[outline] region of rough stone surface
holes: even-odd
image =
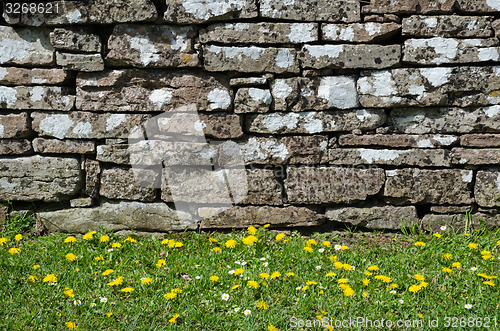
[[[4,12],[4,19],[10,24],[18,24],[31,26],[35,26],[48,25],[46,26],[69,24],[89,24],[93,23],[102,24],[106,24],[155,20],[158,16],[156,9],[152,1],[148,0],[115,0],[111,2],[107,0],[95,0],[89,3],[82,1],[61,1],[47,2],[46,5],[50,3],[53,9],[51,14],[46,12],[34,14],[29,13],[25,14],[8,14]],[[56,12],[56,3],[60,11]]]
[[[500,11],[500,3],[495,0],[477,0],[473,1],[463,0],[457,0],[457,5],[460,11],[466,12],[477,13],[496,13]]]
[[[385,112],[378,110],[359,109],[350,111],[334,111],[289,113],[279,113],[252,115],[247,116],[247,128],[249,132],[278,134],[289,133],[307,133],[311,134],[325,132],[351,131],[355,129],[366,130],[374,129],[385,122]]]
[[[360,4],[358,0],[344,0],[334,1],[322,0],[302,1],[292,0],[288,1],[276,0],[262,0],[260,3],[260,15],[265,18],[282,19],[287,19],[301,21],[343,22],[348,23],[360,21]]]
[[[104,169],[101,175],[101,180],[99,194],[110,199],[120,199],[146,201],[152,201],[156,199],[155,184],[159,174],[155,171],[146,169],[142,170],[134,169],[126,169],[114,168],[112,169]]]
[[[315,110],[325,110],[334,108],[343,109],[355,108],[359,106],[358,97],[354,78],[349,76],[325,76],[321,77],[314,77],[310,78],[300,77],[274,80],[271,86],[271,91],[274,101],[274,110],[290,110],[294,111]]]
[[[468,204],[473,202],[470,189],[473,181],[473,170],[446,169],[438,170],[431,170],[411,168],[404,169],[388,170],[386,172],[387,179],[385,184],[384,195],[390,201],[396,204]]]
[[[387,68],[392,67],[400,63],[401,55],[401,45],[395,45],[384,46],[378,45],[348,45],[341,44],[339,45],[305,45],[300,53],[300,61],[302,66],[306,68],[321,69],[329,68],[336,69],[350,69],[354,68],[375,69]]]
[[[404,36],[427,37],[452,37],[465,38],[472,37],[481,38],[493,36],[493,31],[491,25],[493,18],[492,16],[486,16],[482,17],[474,16],[459,16],[455,15],[445,16],[425,16],[415,15],[407,18],[403,18],[402,23],[402,33]]]
[[[389,120],[390,125],[398,132],[415,134],[436,133],[459,133],[482,132],[500,132],[500,112],[496,115],[488,116],[492,114],[487,109],[500,107],[496,106],[491,107],[487,107],[473,111],[459,108],[439,108],[417,109],[407,108],[396,109],[392,111]]]
[[[71,89],[64,87],[56,87],[36,86],[32,87],[28,86],[18,86],[12,87],[0,86],[0,109],[24,109],[61,110],[71,110],[74,106],[75,97],[69,94]]]
[[[465,230],[467,219],[464,213],[459,214],[441,215],[432,214],[428,214],[423,217],[421,222],[424,230],[429,231],[440,232],[440,227],[445,225],[452,231],[458,232],[458,231],[462,232]],[[472,228],[479,229],[484,224],[487,229],[492,229],[500,227],[500,217],[498,214],[494,215],[479,212],[471,214],[471,222]]]
[[[87,72],[101,71],[104,70],[104,62],[100,54],[86,54],[66,53],[56,52],[56,62],[58,66],[61,66],[68,70],[73,70]]]
[[[377,194],[381,190],[385,180],[384,170],[376,168],[367,169],[332,167],[289,167],[287,170],[287,177],[285,180],[285,189],[290,203],[320,204],[331,203],[350,203],[364,200],[369,196]]]
[[[256,86],[261,86],[266,85],[267,81],[268,81],[266,77],[242,77],[240,78],[232,78],[230,81],[230,86],[235,87]]]
[[[93,199],[89,197],[85,198],[79,198],[70,200],[70,207],[74,208],[83,207],[89,207],[93,205]]]
[[[337,165],[366,165],[377,164],[375,165],[414,166],[426,167],[437,166],[448,167],[452,164],[447,150],[439,149],[409,149],[405,150],[385,149],[350,148],[335,148],[329,150],[329,163]]]
[[[431,206],[430,211],[435,213],[442,214],[453,214],[460,213],[464,215],[466,211],[467,213],[473,207],[470,205],[463,205],[461,206]]]
[[[245,228],[251,225],[259,225],[270,224],[274,227],[280,227],[313,226],[320,225],[325,222],[318,213],[311,209],[304,207],[300,207],[290,206],[281,208],[279,207],[264,206],[260,207],[256,206],[249,206],[243,207],[237,206],[220,213],[216,208],[206,207],[199,208],[199,215],[204,218],[200,225],[200,229],[235,228]]]
[[[500,57],[499,53],[500,47],[497,47],[498,43],[498,39],[465,39],[465,40],[450,38],[435,37],[427,39],[409,39],[404,42],[403,62],[422,65],[440,65],[446,63],[464,63],[485,62],[498,61]]]
[[[407,147],[420,148],[435,148],[452,146],[459,143],[459,139],[457,136],[436,134],[437,135],[416,135],[394,134],[389,135],[385,134],[357,135],[350,134],[340,136],[338,140],[341,146],[383,146],[401,148]]]
[[[31,69],[14,67],[0,67],[0,85],[64,85],[70,80],[71,76],[69,73],[61,69],[49,69],[29,68]]]
[[[79,75],[77,79],[77,108],[81,110],[102,111],[155,111],[184,110],[214,111],[231,109],[232,97],[232,91],[225,84],[214,77],[203,74],[189,74],[185,73],[159,70],[155,71],[132,70],[115,70],[92,74],[88,73]]]
[[[211,43],[211,42],[228,44],[241,43],[266,44],[291,44],[313,42],[318,40],[318,23],[269,23],[229,23],[209,25],[207,29],[200,30],[199,42],[206,43]]]
[[[28,121],[28,113],[21,113],[19,114],[12,114],[0,115],[0,138],[25,138],[30,136],[31,132]]]
[[[175,135],[175,139],[179,139],[179,135],[193,135],[198,136],[198,133],[204,133],[206,137],[210,138],[221,139],[240,138],[243,134],[240,117],[239,115],[223,113],[204,114],[180,113],[176,113],[167,119],[160,117],[157,122],[160,133],[171,134]]]
[[[79,27],[75,28],[55,28],[50,34],[50,40],[53,47],[58,50],[85,52],[97,53],[101,52],[102,46],[100,38],[98,35],[91,33],[89,29]]]
[[[407,224],[414,222],[418,222],[418,217],[414,206],[401,207],[387,206],[382,207],[376,207],[360,208],[350,207],[327,209],[325,216],[331,221],[346,223],[374,230],[383,230],[387,229],[394,230],[400,230],[402,225],[402,219]]]
[[[151,25],[147,26],[139,25],[116,25],[108,42],[108,49],[110,50],[106,58],[106,62],[112,66],[157,67],[195,67],[199,65],[198,54],[194,52],[193,45],[193,41],[196,31],[193,27],[187,26],[157,25]]]
[[[263,169],[251,169],[247,170],[248,192],[246,197],[239,203],[243,204],[264,205],[282,205],[282,188],[275,176],[273,170]]]
[[[228,166],[238,165],[240,161],[240,156],[242,156],[246,164],[315,164],[327,162],[327,154],[328,138],[323,136],[318,136],[289,136],[278,138],[252,137],[236,146],[232,143],[224,143],[220,145],[219,152],[219,163]]]
[[[33,148],[35,152],[40,153],[48,153],[61,154],[65,153],[74,154],[91,154],[95,153],[95,142],[91,141],[79,140],[63,140],[55,139],[35,138],[33,141]]]
[[[31,116],[33,120],[32,127],[41,136],[61,139],[65,138],[76,139],[91,139],[114,138],[127,138],[132,130],[139,126],[150,118],[150,115],[125,114],[111,114],[107,113],[103,114],[84,112],[58,113],[45,112],[33,112]]]
[[[496,165],[500,159],[500,149],[487,148],[483,149],[456,148],[455,148],[453,148],[451,152],[452,162],[453,164],[476,165]]]
[[[33,151],[30,141],[26,139],[19,140],[1,139],[0,140],[0,155],[12,155],[27,154],[31,154]]]
[[[479,67],[459,66],[461,67],[415,68],[405,68],[389,70],[365,72],[363,76],[357,81],[357,86],[360,104],[364,107],[390,107],[427,106],[452,105],[462,107],[496,104],[500,103],[500,81],[499,68],[489,66]],[[491,116],[495,116],[496,108],[485,109]],[[469,77],[475,77],[474,81]]]
[[[67,199],[71,196],[77,194],[80,190],[82,177],[78,160],[73,158],[51,157],[35,156],[0,159],[0,200],[7,201],[17,200],[22,201],[35,201],[40,200],[49,202],[54,201],[59,201]]]
[[[500,134],[467,134],[460,137],[460,145],[468,147],[500,147]]]
[[[54,63],[54,50],[49,39],[49,30],[45,29],[34,29],[20,28],[16,29],[8,26],[0,26],[0,64],[7,64],[35,66],[36,65],[50,65]]]
[[[94,198],[98,196],[100,177],[101,171],[101,167],[99,162],[91,159],[86,159],[84,164],[85,178],[86,178],[85,183],[84,193],[90,197]]]
[[[235,113],[264,113],[269,111],[271,104],[273,100],[270,90],[266,89],[254,88],[239,88],[235,96],[235,105],[234,109]]]
[[[228,2],[224,0],[209,0],[205,1],[193,0],[167,0],[167,9],[164,15],[164,21],[180,24],[197,24],[205,22],[241,18],[239,19],[257,17],[258,13],[257,9],[256,2],[252,0],[237,0]]]
[[[478,171],[476,176],[476,180],[474,189],[474,193],[475,199],[478,204],[483,207],[496,207],[500,206],[500,171]]]
[[[376,0],[378,1],[373,1],[368,5],[363,7],[362,12],[366,14],[371,13],[383,14],[388,13],[393,14],[422,13],[422,14],[439,13],[452,13],[456,0],[441,0],[437,1],[421,0]],[[467,1],[469,0],[462,0]]]
[[[241,47],[220,46],[212,45],[203,46],[204,64],[206,70],[215,72],[226,71],[253,72],[288,73],[299,73],[299,68],[297,58],[297,51],[292,48],[280,48],[270,47],[266,48],[253,46]]]
[[[84,233],[102,227],[110,231],[129,230],[166,232],[171,231],[196,230],[198,224],[192,220],[192,216],[186,213],[181,212],[177,212],[163,203],[154,203],[132,202],[120,201],[122,202],[107,202],[97,207],[91,208],[78,208],[55,211],[38,213],[38,215],[49,232],[80,233]]]
[[[321,29],[322,35],[322,40],[340,42],[353,42],[357,43],[372,42],[379,42],[390,38],[397,34],[401,28],[401,25],[396,23],[383,23],[369,22],[367,23],[343,24],[324,24]]]

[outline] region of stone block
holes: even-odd
[[[282,205],[282,187],[276,178],[273,170],[265,169],[247,169],[246,174],[248,188],[248,192],[245,198],[239,204],[264,205]]]
[[[438,134],[432,135],[417,135],[395,134],[382,134],[360,135],[349,134],[347,135],[341,135],[338,140],[341,146],[379,146],[399,148],[411,147],[416,148],[436,148],[452,146],[458,143],[459,139],[457,136],[449,135],[442,135]]]
[[[27,154],[31,154],[33,151],[30,141],[26,139],[16,140],[4,139],[0,139],[0,155],[8,155]]]
[[[69,93],[71,93],[70,89],[66,87],[24,86],[18,86],[12,87],[0,86],[0,109],[20,109],[25,110],[30,109],[53,110],[70,110],[74,107],[75,97]]]
[[[99,162],[91,159],[86,159],[84,164],[85,178],[86,178],[85,183],[84,193],[90,197],[94,198],[98,196],[100,177],[101,171],[101,167]]]
[[[325,217],[331,221],[343,223],[348,223],[352,225],[366,228],[372,230],[400,230],[403,224],[402,221],[406,224],[411,224],[411,222],[418,223],[418,218],[415,206],[398,207],[390,206],[384,206],[382,207],[371,207],[361,208],[353,207],[331,208],[327,208]]]
[[[145,169],[127,169],[113,168],[111,169],[104,169],[101,174],[99,194],[110,199],[123,199],[128,200],[151,201],[155,200],[156,197],[155,186],[159,174],[153,170]]]
[[[0,115],[0,138],[25,138],[31,136],[31,131],[30,126],[28,120],[28,113],[21,113],[19,114],[10,114]]]
[[[233,87],[237,87],[254,86],[258,87],[261,86],[266,85],[268,80],[266,77],[242,77],[238,78],[234,78],[230,79],[230,86]]]
[[[89,197],[85,198],[78,198],[70,200],[70,205],[72,208],[85,207],[91,207],[93,204],[93,199]]]
[[[493,31],[491,25],[493,18],[492,16],[463,16],[453,15],[427,16],[415,15],[402,19],[402,36],[427,37],[446,37],[469,38],[483,38],[493,36]]]
[[[241,43],[264,44],[290,44],[314,42],[318,40],[318,23],[275,23],[263,22],[261,23],[225,23],[209,25],[207,29],[201,29],[199,39],[201,43],[222,43],[226,44]]]
[[[466,165],[498,165],[500,158],[500,149],[490,148],[473,149],[471,148],[453,148],[451,152],[452,162],[453,164]]]
[[[8,26],[0,26],[0,37],[2,41],[0,44],[0,65],[14,65],[37,66],[51,66],[54,62],[54,50],[49,39],[49,30],[41,28],[15,28]]]
[[[183,113],[175,113],[168,117],[159,117],[157,120],[159,134],[173,135],[175,139],[180,139],[184,136],[189,135],[201,137],[202,133],[208,138],[223,139],[240,138],[243,134],[240,117],[239,115],[223,113],[220,113],[205,114]]]
[[[347,23],[360,21],[360,2],[357,0],[340,0],[336,1],[320,0],[312,0],[307,2],[294,0],[287,1],[277,0],[260,0],[260,14],[262,18],[285,19],[301,21],[343,22]]]
[[[0,85],[50,85],[63,85],[69,82],[71,75],[65,71],[61,69],[19,68],[17,67],[0,67]]]
[[[50,157],[37,156],[0,159],[0,200],[23,201],[36,201],[40,200],[50,202],[65,200],[79,192],[81,188],[82,176],[79,161],[74,158]]]
[[[38,153],[61,154],[65,153],[76,154],[91,154],[95,153],[95,141],[77,140],[63,140],[55,139],[35,138],[33,141],[33,147],[34,151]]]
[[[104,70],[104,62],[100,54],[90,54],[68,53],[56,52],[56,62],[58,66],[61,66],[68,70],[71,70],[87,72],[101,71]]]
[[[384,184],[385,178],[384,170],[376,168],[364,169],[352,167],[351,168],[335,167],[288,167],[285,182],[285,189],[290,203],[309,204],[350,203],[364,200],[369,196],[375,195],[380,192]]]
[[[329,150],[329,163],[337,165],[379,165],[408,166],[431,167],[438,166],[449,167],[451,163],[448,150],[439,149],[408,149],[404,150],[388,149],[347,148],[333,148]]]
[[[234,104],[235,102],[234,111],[236,113],[265,113],[269,111],[271,104],[273,100],[270,90],[266,89],[256,88],[239,88],[236,94]]]
[[[204,218],[201,222],[200,229],[245,228],[251,225],[259,225],[270,224],[274,227],[284,227],[318,226],[324,223],[324,219],[314,210],[304,207],[286,206],[288,207],[256,206],[237,206],[222,212],[216,208],[210,207],[203,207],[199,208],[198,213],[200,217]]]
[[[224,71],[253,72],[259,73],[264,72],[275,73],[279,74],[284,73],[299,73],[299,67],[297,59],[297,51],[292,48],[282,48],[270,47],[266,48],[253,46],[239,47],[208,45],[203,47],[204,61],[205,70],[217,72]]]
[[[164,17],[165,21],[177,24],[198,24],[210,21],[216,21],[232,19],[236,19],[253,18],[258,16],[258,12],[256,2],[252,0],[235,0],[231,1],[219,0],[209,0],[205,1],[193,0],[167,0],[167,8]]]
[[[167,111],[172,110],[207,111],[230,110],[232,105],[232,91],[228,88],[226,83],[206,74],[191,74],[161,70],[150,71],[133,69],[127,70],[116,70],[90,74],[91,73],[79,74],[77,80],[77,108],[81,110],[100,111],[145,111]]]
[[[380,126],[385,123],[385,114],[382,110],[359,109],[357,110],[310,112],[290,113],[276,113],[252,115],[247,116],[247,122],[246,127],[249,132],[278,134],[299,133],[307,133],[312,134],[317,133],[328,132],[351,131],[356,129],[363,130],[372,130]]]
[[[397,34],[401,30],[401,25],[396,23],[385,23],[369,22],[367,23],[341,24],[323,24],[321,29],[322,33],[322,40],[328,41],[343,42],[365,43],[368,42],[379,42],[390,38]]]
[[[478,14],[485,13],[498,13],[500,10],[500,3],[495,0],[477,0],[473,1],[463,0],[457,0],[457,4],[458,10],[462,12]]]
[[[305,45],[302,49],[299,55],[301,66],[305,68],[320,69],[356,69],[360,68],[365,69],[379,69],[392,67],[400,63],[401,57],[401,45],[390,45],[386,46],[378,45],[356,45],[340,44],[338,45]]]
[[[474,190],[474,194],[476,203],[483,207],[500,207],[500,171],[481,171],[483,170],[477,172],[475,185]]]
[[[101,39],[98,35],[91,33],[89,29],[78,27],[70,27],[68,28],[55,28],[50,34],[50,40],[53,47],[58,50],[73,51],[81,52],[100,53],[102,49]]]
[[[384,195],[388,200],[396,204],[469,204],[473,202],[471,195],[471,188],[473,180],[473,170],[446,169],[440,170],[435,170],[411,168],[404,169],[388,170],[386,172],[387,179],[385,184]]]
[[[108,44],[109,53],[106,57],[106,63],[112,66],[154,67],[158,68],[165,67],[195,67],[199,65],[198,55],[193,48],[193,41],[196,31],[193,27],[189,26],[157,25],[116,25],[109,39]]]
[[[467,134],[460,137],[460,145],[468,147],[500,147],[500,134]]]
[[[455,0],[441,0],[437,1],[421,0],[377,0],[371,2],[369,5],[363,6],[362,12],[365,14],[411,14],[417,13],[420,14],[431,14],[435,13],[444,14],[453,12]]]

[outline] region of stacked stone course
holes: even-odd
[[[489,227],[500,227],[500,0],[336,0],[202,0],[80,0],[49,2],[60,12],[8,13],[5,5],[0,30],[0,225],[7,214],[6,203],[11,200],[16,208],[37,208],[39,218],[51,232],[82,232],[102,226],[117,232],[161,232],[194,229],[236,228],[271,223],[273,227],[301,227],[345,223],[370,229],[397,230],[404,223],[421,222],[426,229],[438,229],[443,223],[458,228],[465,226],[465,211],[472,210],[473,225],[483,222]],[[189,165],[227,165],[229,169],[238,162],[234,150],[240,150],[248,185],[247,195],[233,207],[225,211],[205,200],[206,192],[224,190],[224,181],[202,180],[176,198],[198,206],[190,212],[175,212],[171,190],[175,183],[168,183],[166,170],[151,168],[142,170],[140,184],[133,164],[175,166],[187,161]],[[172,143],[153,136],[146,142],[132,142],[129,137],[153,121],[158,132],[187,131],[190,118],[187,112],[198,112],[203,134],[214,145]],[[167,122],[157,116],[174,111],[179,112]],[[181,150],[209,156],[185,158]]]

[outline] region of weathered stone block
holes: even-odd
[[[104,62],[100,54],[88,54],[66,53],[56,52],[56,61],[57,65],[69,70],[73,70],[87,72],[101,71],[104,70]]]
[[[0,139],[0,155],[8,155],[27,154],[31,154],[33,151],[30,141],[25,139],[20,140]]]
[[[36,86],[32,87],[26,86],[20,86],[10,87],[0,86],[0,109],[32,109],[55,110],[71,110],[74,105],[75,97],[69,94],[71,89],[64,87],[52,87]]]
[[[248,192],[245,198],[239,204],[265,205],[282,205],[282,189],[281,185],[276,178],[273,170],[265,169],[246,169],[246,175],[248,188]]]
[[[199,208],[198,213],[200,217],[205,218],[201,222],[201,229],[234,228],[245,228],[251,225],[259,225],[270,224],[274,227],[288,227],[311,226],[316,226],[324,223],[324,219],[315,211],[310,208],[290,206],[281,208],[279,207],[264,206],[260,207],[256,206],[248,206],[244,207],[236,206],[221,213],[217,208],[207,207]]]
[[[391,67],[400,63],[401,55],[401,45],[395,45],[384,46],[380,45],[344,45],[305,45],[299,55],[301,65],[305,68],[322,69],[328,68],[337,69],[353,69],[357,68],[370,69],[378,69]]]
[[[406,36],[427,37],[457,37],[461,38],[468,37],[489,37],[493,36],[493,31],[491,25],[493,18],[492,16],[460,16],[456,15],[446,16],[424,16],[416,15],[402,19],[402,34]]]
[[[358,43],[367,42],[376,42],[388,39],[397,34],[401,28],[401,25],[396,23],[383,23],[370,22],[366,23],[344,24],[322,24],[322,40],[341,42],[354,42]]]
[[[235,43],[274,44],[289,44],[313,42],[318,40],[318,23],[272,23],[264,22],[262,23],[229,23],[209,25],[207,29],[201,30],[199,38],[201,43],[208,43],[213,42],[230,44]]]
[[[234,109],[235,113],[264,113],[269,111],[271,104],[273,100],[270,90],[266,89],[254,88],[239,88],[235,96],[235,104]]]
[[[500,134],[467,134],[460,137],[460,145],[468,147],[500,147]]]
[[[274,110],[290,110],[294,111],[315,110],[325,110],[334,108],[343,109],[355,108],[359,106],[358,97],[354,78],[349,76],[325,76],[321,77],[316,77],[308,78],[302,77],[283,79],[277,79],[272,83],[271,90],[274,100]]]
[[[268,79],[265,77],[242,77],[238,78],[234,78],[230,79],[230,86],[235,87],[256,86],[262,86],[267,84]]]
[[[50,40],[53,47],[58,50],[73,51],[83,52],[100,53],[102,48],[100,37],[98,35],[91,33],[89,29],[71,27],[73,28],[55,28],[50,34]]]
[[[366,14],[373,13],[383,14],[387,13],[394,14],[419,13],[425,14],[436,13],[450,13],[453,11],[455,0],[441,0],[437,1],[421,0],[377,0],[375,1],[371,1],[370,5],[363,6],[362,12]]]
[[[372,207],[362,208],[350,207],[327,209],[326,213],[326,217],[331,221],[346,223],[375,230],[400,230],[403,224],[402,221],[406,224],[410,224],[412,222],[418,222],[418,218],[415,206],[400,207],[388,206],[382,207]]]
[[[427,65],[439,65],[445,63],[466,63],[479,62],[498,61],[500,57],[499,53],[500,47],[495,46],[499,44],[497,39],[469,39],[463,40],[451,38],[434,37],[427,39],[409,39],[404,42],[403,62],[414,64]]]
[[[205,70],[217,72],[222,71],[255,72],[286,73],[298,73],[299,69],[296,50],[292,48],[277,48],[273,47],[265,48],[253,46],[245,47],[236,47],[224,46],[208,45],[203,48]]]
[[[500,11],[500,3],[495,0],[477,0],[473,1],[463,0],[457,0],[457,5],[459,10],[463,12],[474,13],[474,14],[483,13],[495,13]]]
[[[257,17],[258,13],[257,9],[256,2],[252,0],[235,0],[230,2],[222,0],[209,0],[205,1],[193,0],[167,0],[167,9],[164,15],[164,21],[180,24],[197,24],[210,21],[233,19],[252,18]]]
[[[35,152],[40,153],[49,153],[60,154],[64,153],[81,154],[91,154],[95,153],[95,142],[91,141],[79,140],[63,140],[55,139],[35,138],[33,141],[33,147]]]
[[[364,200],[369,196],[377,194],[382,189],[385,179],[384,170],[376,168],[367,169],[334,167],[289,167],[287,170],[287,177],[285,180],[285,189],[290,203],[311,204],[342,203],[349,203]]]
[[[85,175],[86,181],[85,179],[85,184],[84,193],[90,197],[94,198],[98,196],[100,177],[101,171],[100,162],[90,159],[86,159],[84,165]]]
[[[141,25],[116,25],[108,42],[109,53],[106,58],[106,62],[110,65],[115,66],[156,67],[195,67],[199,65],[198,55],[193,48],[193,39],[196,32],[194,28],[190,26],[152,25],[143,26]]]
[[[442,170],[430,170],[411,168],[406,169],[386,170],[387,179],[385,184],[384,195],[388,200],[394,203],[399,204],[468,204],[473,202],[471,195],[471,188],[473,177],[473,170],[467,170],[450,169]]]
[[[482,132],[500,132],[500,113],[490,116],[486,115],[484,109],[491,107],[487,107],[471,111],[459,108],[441,108],[415,109],[393,109],[389,118],[389,123],[393,128],[397,132],[416,134],[435,133],[459,133]],[[496,107],[500,108],[499,106],[491,106]]]
[[[126,230],[153,231],[165,232],[172,231],[195,230],[197,227],[197,222],[193,221],[192,216],[186,213],[173,210],[163,203],[128,202],[122,201],[117,203],[104,203],[100,206],[92,208],[78,208],[55,211],[56,212],[43,212],[38,214],[42,222],[49,232],[80,233],[84,233],[102,227],[110,231]]]
[[[350,134],[348,135],[341,135],[338,141],[341,146],[384,146],[400,148],[408,147],[421,148],[435,148],[451,146],[458,143],[458,136],[435,134],[437,135],[416,135],[394,134],[388,134],[356,135]]]
[[[329,163],[337,165],[369,165],[373,164],[380,165],[389,165],[402,166],[400,165],[425,167],[434,166],[450,166],[451,162],[447,150],[439,149],[432,149],[428,150],[418,149],[409,149],[405,150],[385,149],[347,148],[335,148],[329,150]]]
[[[70,200],[70,205],[72,208],[85,207],[89,207],[93,205],[93,199],[89,197],[85,198],[78,198]]]
[[[127,169],[114,168],[110,169],[104,169],[101,175],[101,180],[99,194],[102,196],[112,199],[120,199],[146,201],[152,201],[156,199],[155,184],[159,174],[153,170],[143,169]]]
[[[464,212],[459,214],[440,215],[432,214],[428,214],[423,217],[422,221],[423,229],[429,231],[440,232],[440,227],[444,225],[448,226],[450,230],[457,232],[466,230],[467,218]],[[500,224],[500,217],[498,214],[494,215],[479,212],[471,214],[471,223],[472,227],[477,229],[484,224],[487,229],[496,229]],[[470,226],[467,230],[470,231]]]
[[[232,103],[232,91],[222,82],[215,78],[205,74],[199,74],[193,75],[185,73],[160,70],[150,71],[132,69],[130,70],[116,70],[90,74],[79,74],[77,81],[77,108],[82,110],[101,111],[167,111],[172,110],[207,111],[230,110]]]
[[[0,44],[0,64],[5,64],[26,65],[30,66],[43,65],[48,66],[54,64],[54,50],[49,40],[49,30],[45,29],[29,28],[31,29],[22,28],[14,29],[13,27],[5,26],[0,26],[0,37],[2,42]]]
[[[21,113],[19,114],[12,114],[0,115],[0,138],[25,138],[30,136],[31,132],[30,127],[28,121],[28,113]]]
[[[235,149],[235,145],[230,142],[221,144],[219,151],[219,164],[226,166],[240,165],[240,156],[242,156],[246,164],[315,164],[327,162],[327,153],[328,137],[313,135],[315,136],[287,136],[279,138],[253,137],[241,143]]]
[[[453,105],[461,107],[495,104],[500,103],[500,78],[497,67],[476,67],[458,66],[460,67],[414,68],[407,68],[379,71],[365,72],[363,76],[358,80],[357,85],[360,103],[365,107],[394,107],[419,106],[446,106]],[[495,116],[496,107],[489,110]],[[474,81],[469,77],[475,77]]]
[[[483,207],[496,207],[500,206],[500,171],[478,171],[476,176],[476,180],[474,190],[474,194],[476,203]]]
[[[33,112],[31,116],[33,120],[32,128],[41,135],[61,139],[65,138],[76,139],[91,139],[114,138],[127,138],[130,132],[150,118],[150,115],[122,114],[102,114],[86,112],[56,113],[46,112]]]
[[[45,3],[45,8],[51,8],[51,14],[47,10],[41,13],[11,14],[4,13],[4,17],[8,24],[18,24],[32,26],[38,26],[45,25],[50,26],[54,25],[85,24],[93,23],[100,24],[108,24],[141,21],[153,21],[158,17],[156,9],[152,1],[148,0],[115,0],[111,2],[107,0],[95,0],[89,3],[85,1],[54,1]]]
[[[247,116],[247,127],[250,132],[279,134],[288,133],[311,133],[349,131],[356,129],[365,130],[371,130],[382,125],[385,121],[385,113],[380,110],[359,109],[350,111],[333,111],[311,112],[289,113],[277,113],[253,115]]]
[[[260,15],[265,18],[282,19],[287,19],[301,21],[347,22],[360,22],[360,4],[358,0],[342,0],[336,1],[320,0],[306,1],[308,2],[293,0],[289,1],[275,0],[262,0],[260,3]]]
[[[77,194],[80,190],[82,177],[78,160],[73,158],[47,157],[37,156],[4,159],[0,159],[0,200],[25,201],[33,201],[42,200],[47,202],[64,200],[69,198],[69,196]]]
[[[479,149],[459,148],[453,148],[451,152],[452,162],[454,164],[477,165],[495,165],[499,163],[500,157],[500,149],[488,148]]]
[[[221,139],[240,138],[243,134],[240,117],[239,115],[223,113],[204,114],[182,113],[175,113],[167,118],[163,117],[158,118],[157,123],[160,134],[173,135],[176,140],[183,136],[187,135],[200,136],[203,134],[207,137]]]
[[[29,68],[31,69],[14,67],[0,67],[0,85],[62,85],[68,82],[71,77],[68,73],[61,69],[49,69]]]

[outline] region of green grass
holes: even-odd
[[[138,237],[135,243],[109,233],[109,242],[99,242],[103,231],[99,231],[88,241],[79,236],[76,242],[65,243],[66,235],[55,235],[37,238],[24,238],[17,242],[12,235],[0,248],[0,294],[2,305],[0,312],[0,330],[64,330],[71,321],[81,330],[107,329],[112,330],[267,330],[272,325],[280,330],[315,323],[316,327],[298,329],[327,330],[319,325],[319,316],[330,323],[363,317],[374,322],[382,319],[394,321],[394,325],[383,330],[400,329],[395,324],[399,319],[422,324],[426,330],[429,322],[439,317],[439,329],[445,329],[446,317],[464,318],[455,322],[459,329],[468,329],[479,322],[486,323],[489,317],[490,330],[500,328],[499,278],[491,278],[492,285],[483,284],[487,279],[478,275],[499,276],[500,232],[473,231],[469,236],[443,231],[441,237],[415,232],[399,235],[325,233],[305,237],[294,231],[278,242],[275,237],[276,233],[260,227],[256,235],[258,241],[249,246],[241,241],[251,235],[246,231],[223,234],[205,234],[192,232],[166,236],[171,242],[181,242],[183,247],[169,247],[168,240]],[[51,284],[42,280],[49,274],[57,276],[57,283]],[[173,300],[164,298],[174,289],[181,289]],[[235,248],[228,248],[224,245],[229,238],[237,241]],[[277,271],[280,277],[263,279],[261,273],[272,274]],[[121,276],[124,282],[116,286],[106,285]],[[250,279],[259,283],[257,290],[246,285]],[[347,277],[349,286],[340,287],[338,280]],[[427,287],[415,278],[416,273],[424,276]],[[391,278],[387,283],[375,278],[378,274]],[[374,265],[379,269],[366,276],[367,268]],[[65,259],[69,252],[77,256],[74,262]],[[141,284],[141,278],[151,277],[150,285]],[[410,286],[419,284],[416,294],[409,291]],[[361,324],[357,327],[335,329],[371,329]],[[74,298],[65,294],[65,288],[72,289]],[[236,269],[244,269],[242,275],[230,274]],[[17,255],[8,252],[14,247],[21,249]],[[120,290],[127,287],[134,288],[133,292],[125,293]],[[468,243],[477,243],[478,249],[469,248]],[[107,276],[101,274],[108,269],[115,270]],[[485,260],[483,251],[489,251],[491,256]],[[335,245],[345,245],[344,250],[336,250]],[[424,247],[413,245],[419,241],[425,243]],[[219,276],[218,282],[210,280],[211,276]],[[452,258],[444,259],[443,254],[451,254]],[[444,267],[451,269],[451,273],[443,272]],[[113,243],[122,244],[110,250]],[[461,264],[459,268],[453,266],[454,261]],[[323,241],[329,241],[331,246],[324,246]],[[311,247],[312,252],[307,252],[303,247]],[[228,300],[221,299],[225,293],[229,296]],[[362,279],[370,279],[365,287]],[[178,314],[174,324],[171,319]],[[243,314],[248,308],[250,315]]]

